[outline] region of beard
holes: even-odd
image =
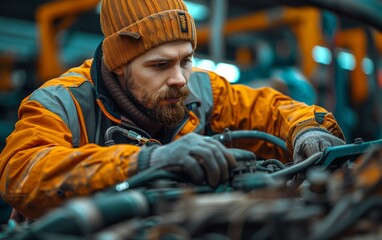
[[[147,91],[143,91],[143,98],[142,102],[143,106],[146,106],[148,116],[154,119],[160,123],[170,128],[174,128],[184,119],[185,115],[188,110],[184,105],[184,99],[188,96],[189,92],[187,87],[180,88],[170,87],[166,92],[156,95],[152,94]],[[169,98],[181,98],[181,101],[177,103],[163,104],[163,101]]]
[[[154,93],[146,89],[141,88],[134,78],[132,78],[131,74],[126,74],[125,84],[125,90],[127,95],[139,109],[147,114],[151,118],[158,122],[160,124],[165,126],[169,128],[175,128],[184,118],[186,114],[189,110],[184,106],[184,102],[185,98],[189,95],[189,90],[187,86],[181,88],[173,87],[168,88],[165,92]],[[137,90],[142,92],[142,100],[138,100],[132,93],[131,89]],[[181,101],[174,103],[169,103],[164,104],[164,100],[170,98],[180,98]]]

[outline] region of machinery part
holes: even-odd
[[[317,7],[321,9],[326,9],[345,16],[361,21],[366,24],[374,27],[382,31],[382,18],[380,14],[380,10],[382,7],[382,3],[377,0],[366,0],[362,1],[354,0],[276,0],[278,3],[287,5],[298,6],[313,6]]]
[[[358,156],[363,153],[364,153],[369,149],[374,146],[382,146],[382,139],[377,140],[365,142],[359,140],[352,144],[348,144],[340,146],[329,147],[324,150],[322,155],[318,163],[322,165],[327,168],[337,168],[342,165],[345,161],[353,160]]]
[[[128,138],[137,142],[137,144],[141,145],[146,143],[150,141],[150,139],[148,139],[139,134],[134,131],[130,130],[128,130],[119,126],[113,126],[109,128],[108,128],[105,133],[105,144],[106,146],[110,146],[115,144],[115,142],[113,139],[113,137],[115,133],[119,133]]]
[[[59,233],[71,235],[88,236],[96,231],[124,220],[136,217],[143,217],[147,216],[149,212],[149,208],[147,200],[141,193],[135,191],[133,192],[126,192],[118,194],[109,194],[106,196],[103,194],[93,196],[93,198],[79,198],[69,201],[65,206],[56,209],[50,212],[39,221],[32,224],[28,230],[14,239],[38,239],[39,234],[46,233]]]

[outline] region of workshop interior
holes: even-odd
[[[269,86],[309,105],[316,104],[333,112],[345,135],[346,145],[326,149],[322,154],[311,157],[303,163],[290,166],[283,164],[276,159],[263,160],[250,153],[233,149],[240,163],[229,186],[219,186],[216,190],[203,186],[193,186],[185,179],[157,169],[157,172],[145,172],[105,192],[83,199],[71,201],[28,226],[11,225],[8,221],[11,208],[6,203],[0,202],[0,239],[83,239],[316,239],[380,239],[382,235],[382,26],[382,0],[186,0],[186,4],[195,21],[197,29],[197,47],[193,61],[193,66],[216,71],[233,84],[244,84],[254,88]],[[8,135],[13,131],[20,102],[43,83],[82,63],[85,59],[92,58],[96,48],[103,39],[99,19],[100,0],[13,0],[0,2],[0,151],[4,146]],[[285,143],[257,131],[237,132],[220,133],[215,137],[223,142],[241,138],[264,138],[283,149]],[[83,203],[99,214],[102,224],[92,225],[92,213],[77,214]],[[294,177],[302,171],[307,179],[301,184]]]

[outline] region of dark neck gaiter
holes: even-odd
[[[102,62],[101,71],[102,77],[106,87],[110,94],[121,110],[123,117],[127,119],[128,123],[133,124],[147,132],[152,136],[156,134],[163,126],[148,116],[142,111],[142,107],[137,107],[134,103],[123,90],[118,80],[116,75],[108,70]]]

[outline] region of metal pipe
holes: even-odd
[[[225,43],[223,33],[223,29],[225,24],[227,13],[227,8],[228,4],[227,0],[213,0],[211,4],[212,13],[212,17],[210,21],[210,28],[212,33],[209,44],[211,56],[212,56],[212,60],[216,62],[220,61],[225,58]]]

